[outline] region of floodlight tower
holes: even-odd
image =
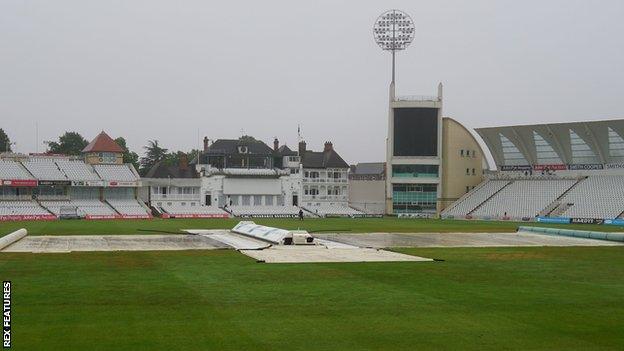
[[[387,144],[386,169],[386,214],[404,213],[429,215],[438,212],[441,187],[442,120],[441,116],[442,98],[442,89],[440,84],[437,96],[410,96],[396,97],[395,92],[396,52],[404,50],[411,44],[415,35],[415,26],[411,17],[403,11],[394,9],[385,12],[378,17],[373,27],[374,40],[385,51],[390,51],[392,55],[392,75],[389,93],[388,131]]]

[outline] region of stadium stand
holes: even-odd
[[[580,182],[564,196],[559,202],[569,206],[566,211],[561,214],[561,217],[580,218],[594,218],[613,219],[621,216],[624,211],[624,176],[613,176],[606,175],[602,176],[590,176]]]
[[[365,213],[344,205],[334,204],[322,204],[318,206],[306,207],[303,208],[307,211],[318,216],[324,217],[331,216],[361,216]]]
[[[90,216],[114,216],[116,213],[110,206],[96,199],[73,199],[75,200],[57,201],[41,201],[40,203],[51,212],[58,216],[61,212],[61,207],[76,207],[78,215],[81,217]]]
[[[471,212],[478,206],[510,183],[506,180],[487,180],[472,190],[457,201],[450,207],[443,212],[442,216],[451,216],[455,217],[468,215]]]
[[[473,216],[484,217],[505,217],[518,219],[538,216],[541,211],[577,182],[573,179],[531,180],[526,180],[522,179],[513,181],[472,212]]]
[[[50,159],[31,159],[31,160],[23,162],[22,163],[27,170],[36,178],[40,180],[47,180],[62,181],[67,180],[67,178],[54,161]]]
[[[134,172],[125,164],[121,165],[103,164],[93,166],[98,175],[104,180],[113,181],[136,181],[138,180]]]
[[[222,209],[215,206],[191,206],[183,205],[179,202],[170,202],[172,204],[166,203],[159,207],[164,211],[164,212],[172,217],[229,217],[228,213]]]
[[[149,216],[149,214],[146,209],[146,208],[141,205],[136,199],[107,199],[106,202],[115,209],[118,213],[122,215],[137,216]]]
[[[0,160],[0,179],[6,179],[27,180],[34,179],[24,167],[18,162],[10,160]]]
[[[69,180],[82,181],[95,181],[100,180],[99,176],[95,173],[92,167],[82,161],[64,160],[57,160],[56,163],[61,171],[64,173]]]
[[[0,201],[0,216],[41,216],[50,215],[50,213],[36,202],[34,201]]]
[[[299,208],[295,206],[235,206],[237,205],[228,207],[228,208],[234,216],[243,217],[293,217],[298,216]]]

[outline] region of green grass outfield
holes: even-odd
[[[514,232],[519,225],[533,225],[603,231],[624,231],[623,227],[596,225],[558,225],[533,223],[451,220],[425,219],[400,219],[393,217],[379,218],[353,219],[347,218],[307,219],[302,222],[296,219],[252,219],[257,223],[288,229],[303,229],[313,232],[323,231],[368,232]],[[92,221],[80,220],[34,221],[12,222],[0,222],[0,236],[20,228],[27,228],[30,235],[124,234],[142,234],[179,233],[179,229],[220,229],[231,228],[242,219],[155,219],[147,220],[97,220]]]
[[[99,252],[56,254],[32,254],[0,253],[0,278],[13,281],[13,350],[364,350],[622,350],[624,342],[624,247],[550,247],[546,248],[499,248],[401,249],[406,253],[445,260],[441,262],[303,264],[261,264],[232,250],[165,252]]]

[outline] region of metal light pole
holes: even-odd
[[[392,55],[392,83],[395,83],[395,55],[396,51],[404,50],[410,45],[414,38],[415,32],[415,28],[414,23],[410,16],[404,12],[399,10],[394,9],[385,12],[378,17],[373,27],[374,38],[377,44],[385,51],[391,51]]]

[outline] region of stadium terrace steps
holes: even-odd
[[[330,216],[352,216],[363,215],[364,213],[348,206],[342,205],[335,205],[321,204],[320,206],[308,207],[303,207],[304,210],[321,217]]]
[[[471,210],[467,213],[468,216],[477,210],[487,202],[491,199],[508,186],[514,182],[512,181],[503,181],[504,183],[488,196]]]
[[[512,182],[493,196],[487,201],[474,210],[471,214],[480,217],[490,217],[523,218],[527,217],[531,218],[536,216],[555,199],[572,186],[577,181],[568,179],[546,180],[537,180],[519,179]]]
[[[50,212],[35,201],[0,201],[0,216],[35,216],[50,215]]]
[[[454,216],[463,216],[467,215],[504,187],[508,185],[509,181],[507,180],[486,180],[464,195],[447,209],[443,213],[443,215]]]
[[[582,177],[584,178],[579,178],[576,182],[548,206],[540,212],[539,216],[558,216],[565,212],[566,208],[567,204],[560,201],[573,189],[580,183],[588,177]],[[565,209],[562,210],[563,206]]]
[[[36,178],[19,162],[8,160],[0,160],[0,179],[25,180],[31,180]]]
[[[57,160],[55,163],[68,179],[76,181],[98,181],[102,179],[95,173],[95,171],[92,166],[85,163],[81,161],[67,160]]]
[[[562,198],[562,202],[572,204],[562,215],[563,217],[580,218],[595,218],[614,219],[621,215],[624,211],[624,176],[604,175],[599,176],[590,176],[582,181]]]
[[[138,180],[136,174],[131,170],[127,164],[115,165],[102,164],[100,165],[94,165],[93,167],[95,171],[103,180],[112,181],[122,181],[133,182]]]

